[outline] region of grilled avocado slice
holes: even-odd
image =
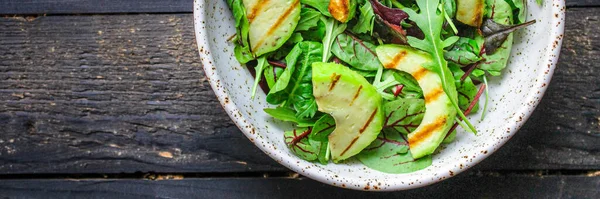
[[[457,6],[456,19],[462,23],[474,27],[480,27],[482,23],[484,12],[485,0],[457,0]]]
[[[356,0],[330,0],[328,8],[328,10],[332,16],[334,18],[339,21],[343,23],[345,23],[352,19],[354,17],[356,10],[357,4]]]
[[[457,113],[448,96],[444,91],[442,86],[440,77],[435,72],[428,70],[422,66],[432,61],[430,55],[426,53],[407,46],[393,45],[382,45],[376,48],[376,53],[381,63],[388,69],[394,69],[406,72],[410,74],[415,78],[422,89],[425,100],[425,106],[426,110],[421,124],[412,132],[408,134],[409,145],[413,158],[419,158],[433,153],[440,144],[453,124]]]
[[[357,154],[374,141],[379,133],[382,129],[384,122],[384,112],[382,104],[382,98],[375,89],[363,76],[352,70],[342,65],[331,63],[327,63],[317,62],[312,65],[312,73],[313,91],[319,111],[329,114],[335,119],[336,126],[334,131],[328,136],[332,160],[338,162],[353,156]]]
[[[300,13],[301,9],[300,0],[243,0],[243,4],[246,10],[246,15],[249,22],[249,39],[251,51],[255,57],[274,51],[283,45],[291,36],[300,19]]]

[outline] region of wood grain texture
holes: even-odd
[[[193,0],[108,0],[20,0],[4,0],[0,2],[0,15],[5,14],[84,14],[129,13],[189,13],[193,12]],[[567,0],[565,4],[569,7],[585,7],[600,6],[600,1],[594,0]]]
[[[4,0],[0,2],[0,14],[88,14],[92,13],[96,14],[105,13],[189,13],[193,11],[193,0]]]
[[[153,15],[54,16],[34,18],[0,18],[0,127],[0,174],[37,173],[59,173],[182,172],[206,173],[210,172],[287,171],[252,145],[232,123],[216,100],[204,76],[196,50],[191,14],[157,14]],[[600,24],[597,14],[600,8],[568,8],[566,40],[560,62],[546,96],[532,117],[508,144],[477,167],[482,170],[600,169],[600,78],[598,69]]]
[[[65,197],[76,198],[350,198],[453,198],[596,198],[600,193],[600,177],[570,176],[542,176],[520,175],[498,176],[487,174],[462,174],[450,180],[419,189],[397,192],[384,192],[376,193],[348,190],[326,185],[309,179],[273,178],[264,179],[256,178],[229,178],[165,180],[157,181],[129,179],[109,180],[9,180],[0,181],[0,197],[17,198],[61,198]]]

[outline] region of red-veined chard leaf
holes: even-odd
[[[521,24],[515,25],[505,25],[498,23],[491,19],[486,19],[483,23],[481,30],[485,39],[485,47],[486,53],[492,54],[496,52],[496,51],[507,39],[510,34],[515,31],[535,23],[537,21],[533,20]]]
[[[449,64],[449,67],[453,74],[454,74],[455,82],[458,94],[458,101],[460,109],[464,112],[475,99],[476,94],[477,96],[478,89],[472,81],[469,75],[462,79],[465,73],[460,67],[454,64]],[[478,103],[476,103],[473,108],[473,112],[476,112],[478,109]]]
[[[376,0],[369,0],[372,6],[375,17],[374,21],[375,21],[373,29],[378,37],[385,41],[394,43],[405,44],[407,43],[406,32],[402,29],[401,25],[402,21],[409,17],[407,13],[402,10],[398,9],[392,8],[387,7]]]
[[[379,67],[383,67],[379,61],[375,52],[376,46],[369,42],[363,41],[352,35],[348,34],[339,34],[333,44],[331,50],[334,55],[341,60],[353,67],[360,70],[369,71],[376,71]]]
[[[507,64],[512,48],[513,42],[513,35],[509,34],[505,41],[502,44],[494,53],[485,51],[487,52],[483,56],[485,61],[479,65],[479,69],[483,70],[489,74],[494,76],[498,76],[501,74],[501,70],[505,68]],[[492,19],[497,23],[507,25],[513,24],[513,14],[511,6],[505,1],[486,0],[486,16],[488,19]],[[475,37],[482,37],[484,36],[478,35]]]
[[[422,120],[425,112],[425,103],[423,99],[411,98],[399,98],[399,99],[392,101],[387,102],[384,104],[385,116],[384,130],[388,131],[392,130],[404,134],[408,134],[413,131],[418,127]]]
[[[376,140],[372,142],[369,146],[362,151],[356,156],[358,160],[368,167],[386,173],[408,173],[423,169],[431,165],[432,160],[430,155],[417,159],[412,158],[412,156],[409,150],[408,143],[405,137],[401,133],[394,131],[385,131],[380,133]]]
[[[309,128],[298,128],[300,129],[295,129],[291,131],[284,132],[284,140],[290,150],[299,157],[304,160],[313,161],[317,159],[318,154],[320,150],[320,144],[318,148],[309,142],[308,135],[313,131]]]

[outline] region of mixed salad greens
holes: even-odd
[[[536,21],[526,22],[526,2],[521,0],[272,0],[227,0],[235,19],[236,35],[233,39],[236,59],[247,66],[256,77],[251,93],[253,99],[259,85],[267,94],[266,101],[276,107],[263,110],[274,118],[293,123],[295,128],[282,134],[290,150],[300,158],[325,164],[342,162],[354,157],[370,168],[389,173],[408,173],[425,168],[433,163],[431,157],[441,144],[452,142],[459,125],[467,131],[478,133],[466,117],[470,113],[479,110],[479,98],[485,93],[486,97],[483,109],[487,107],[487,75],[500,76],[507,63],[513,42],[512,32]]]

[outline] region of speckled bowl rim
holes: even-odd
[[[464,167],[455,166],[453,172],[440,176],[437,180],[424,178],[419,184],[395,184],[384,189],[367,189],[370,191],[393,191],[413,189],[433,184],[447,179],[467,170],[489,156],[507,142],[520,128],[525,123],[539,103],[545,92],[553,74],[558,60],[562,43],[564,31],[565,4],[565,0],[552,0],[551,11],[557,14],[551,19],[551,24],[557,24],[548,38],[554,38],[555,40],[548,43],[544,57],[546,61],[543,65],[549,65],[547,70],[538,72],[536,79],[542,81],[538,81],[534,86],[540,89],[528,92],[526,100],[534,102],[529,106],[522,106],[515,114],[523,117],[513,117],[508,121],[513,124],[507,135],[498,140],[498,145],[494,147],[488,146],[488,153],[482,154],[472,159],[472,166]],[[221,105],[236,125],[252,142],[257,143],[264,138],[255,136],[255,130],[253,126],[239,111],[238,107],[235,102],[231,102],[228,94],[223,86],[217,86],[221,79],[213,63],[215,63],[211,54],[212,53],[203,47],[209,45],[208,35],[201,30],[206,30],[206,13],[201,4],[203,0],[194,0],[194,18],[195,34],[202,65],[206,76]],[[287,157],[277,150],[270,149],[264,145],[254,144],[268,155],[279,163],[292,170],[302,175],[321,182],[339,187],[340,185],[328,180],[325,175],[322,175],[310,169],[304,169],[301,164],[294,164],[298,159],[290,161],[282,161],[293,157]],[[363,182],[350,182],[347,184],[358,184],[363,186],[343,186],[346,188],[364,191],[363,187],[369,186],[368,181],[364,180]]]

